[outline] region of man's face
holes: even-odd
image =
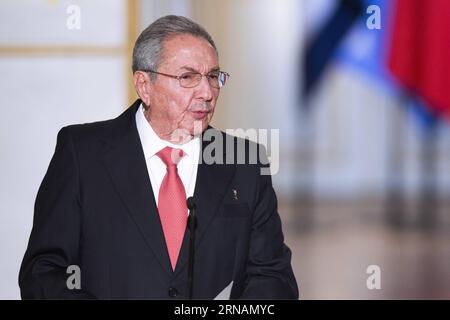
[[[185,88],[180,86],[179,80],[158,74],[156,80],[149,82],[149,108],[147,112],[147,117],[150,121],[153,128],[160,137],[166,138],[176,131],[186,131],[191,135],[199,134],[199,127],[202,132],[206,129],[212,118],[220,89],[210,86],[207,78],[203,77],[198,85],[192,88]],[[162,60],[158,72],[179,76],[187,72],[197,72],[204,75],[219,68],[218,58],[215,49],[204,39],[190,35],[178,35],[168,39],[163,43]],[[196,130],[194,133],[194,122]]]

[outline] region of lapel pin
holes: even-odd
[[[233,197],[234,200],[238,200],[238,193],[236,189],[232,189]]]

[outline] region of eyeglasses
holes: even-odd
[[[212,87],[216,88],[220,88],[224,86],[230,76],[227,72],[222,71],[218,70],[219,71],[213,71],[205,75],[198,72],[188,72],[184,73],[179,76],[167,74],[150,70],[142,70],[140,71],[148,72],[169,77],[173,78],[178,80],[181,87],[188,88],[193,88],[199,84],[203,76],[207,77],[208,82]]]

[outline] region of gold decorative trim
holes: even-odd
[[[127,35],[127,44],[126,57],[127,61],[126,66],[127,70],[126,70],[128,90],[128,105],[131,105],[138,97],[135,90],[133,81],[132,66],[132,55],[135,41],[138,35],[138,0],[127,0],[127,16],[128,20]]]

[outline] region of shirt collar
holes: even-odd
[[[136,122],[137,128],[141,141],[144,152],[145,158],[148,159],[156,155],[159,151],[168,146],[174,148],[181,149],[189,157],[194,159],[198,154],[200,145],[200,141],[199,137],[195,137],[186,143],[181,145],[174,144],[160,138],[155,132],[150,124],[145,117],[142,102],[136,113]]]

